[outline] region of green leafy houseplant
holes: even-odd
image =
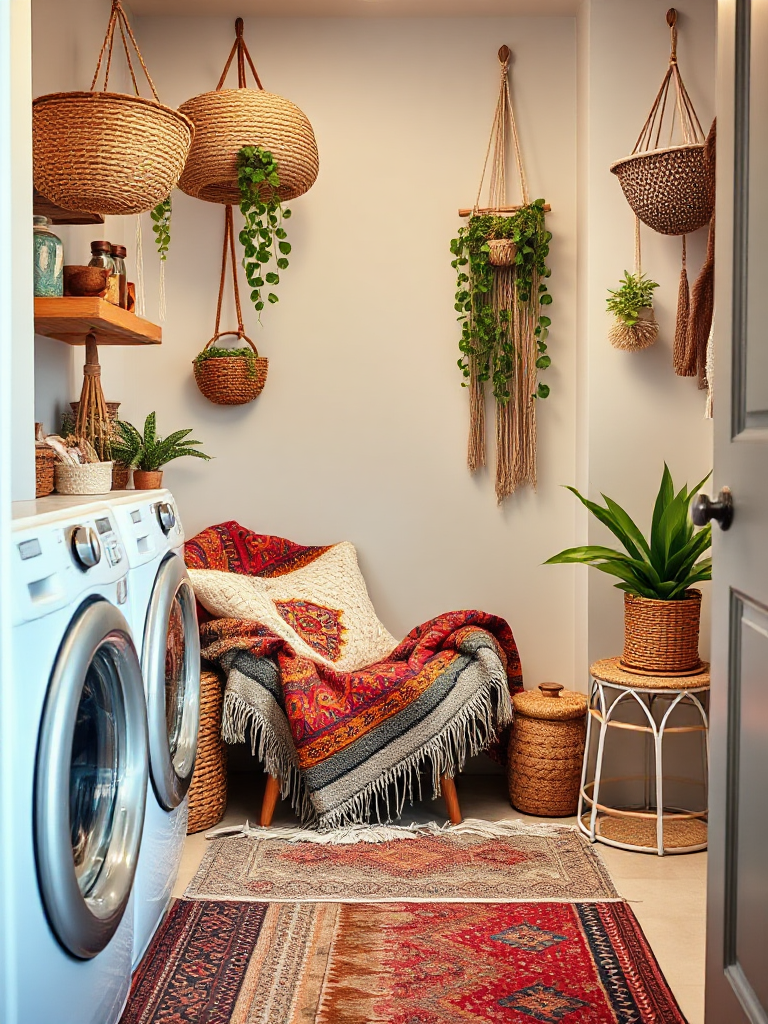
[[[689,504],[711,474],[689,491],[685,485],[676,493],[669,469],[666,464],[653,512],[650,534],[648,540],[624,509],[604,494],[605,506],[589,501],[573,487],[568,487],[593,515],[610,530],[622,545],[624,551],[600,546],[586,546],[567,549],[547,560],[546,564],[576,563],[590,565],[617,578],[616,588],[634,596],[664,601],[682,601],[695,584],[711,579],[712,558],[702,557],[711,545],[711,525],[696,531],[689,515]]]
[[[207,359],[216,358],[240,358],[245,359],[247,366],[247,373],[248,377],[252,378],[256,376],[256,362],[257,356],[253,349],[247,347],[237,348],[226,348],[213,346],[201,351],[195,358],[194,362],[196,366],[202,365]]]
[[[642,274],[631,274],[626,270],[618,290],[609,290],[609,297],[607,301],[607,310],[611,312],[628,327],[633,327],[638,323],[640,309],[653,307],[653,290],[659,287],[658,283],[651,281]]]
[[[239,151],[237,159],[239,188],[241,197],[240,207],[245,223],[238,237],[244,248],[243,266],[251,289],[250,297],[258,313],[264,309],[262,289],[267,285],[277,286],[280,279],[278,271],[287,269],[291,250],[282,221],[291,217],[291,210],[282,208],[279,196],[280,179],[276,160],[270,152],[259,146],[246,146]],[[269,290],[266,301],[273,304],[279,301],[277,294]],[[274,269],[268,269],[274,260]]]
[[[497,402],[504,403],[510,398],[509,383],[515,374],[517,358],[514,333],[515,303],[523,312],[534,316],[538,353],[537,368],[543,370],[551,364],[546,342],[551,321],[540,307],[547,307],[553,301],[545,282],[551,272],[546,263],[552,234],[544,227],[544,199],[539,199],[509,216],[490,214],[474,215],[451,242],[452,267],[458,271],[455,306],[462,329],[458,365],[465,379],[462,386],[468,386],[471,370],[471,360],[476,360],[478,380],[491,383]],[[510,305],[495,310],[491,298],[494,281],[494,268],[490,261],[489,240],[510,239],[516,244],[514,298]],[[548,385],[539,382],[536,397],[546,398],[551,391]]]
[[[172,208],[172,202],[170,194],[150,212],[156,244],[161,261],[166,261],[171,239],[170,231]]]
[[[115,460],[128,467],[147,472],[159,471],[163,466],[175,459],[188,456],[210,460],[210,456],[193,447],[203,442],[187,438],[192,429],[179,430],[164,438],[157,434],[156,425],[156,413],[152,412],[146,418],[142,434],[131,422],[117,421],[118,436],[112,441],[112,453]]]

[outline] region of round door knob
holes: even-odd
[[[75,526],[71,536],[71,547],[74,560],[83,570],[87,570],[97,565],[101,558],[101,546],[98,536],[91,526]]]
[[[163,533],[167,535],[176,524],[176,518],[172,506],[167,502],[160,502],[157,507],[157,516]]]
[[[728,530],[732,523],[734,515],[733,499],[729,488],[725,487],[720,492],[716,501],[703,494],[698,494],[691,508],[691,514],[694,524],[698,526],[704,526],[712,520],[716,520],[722,530]]]

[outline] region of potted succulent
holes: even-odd
[[[610,289],[606,307],[614,316],[614,322],[609,333],[609,339],[614,347],[626,350],[640,350],[651,346],[656,340],[659,330],[653,307],[653,292],[659,285],[645,277],[642,273],[631,274],[626,270],[619,286],[615,291]]]
[[[631,671],[670,674],[696,673],[701,667],[698,651],[701,593],[694,585],[711,579],[711,557],[703,557],[712,544],[710,525],[696,531],[689,515],[690,502],[711,474],[690,490],[685,486],[676,492],[669,469],[665,464],[661,484],[654,507],[650,535],[648,540],[622,507],[603,494],[605,506],[589,501],[573,487],[568,487],[597,519],[617,537],[624,550],[598,546],[568,548],[547,560],[546,564],[580,563],[590,565],[618,578],[617,588],[625,592],[625,632],[622,665]]]
[[[210,456],[192,447],[202,442],[187,438],[192,429],[179,430],[164,438],[158,435],[156,429],[156,413],[152,412],[146,417],[143,434],[129,422],[117,421],[118,436],[112,441],[112,456],[120,463],[133,468],[134,486],[138,489],[154,489],[162,486],[163,466],[176,458],[188,456],[209,460]]]

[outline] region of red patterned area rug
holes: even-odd
[[[480,835],[459,829],[450,832],[387,842],[340,845],[233,837],[213,840],[197,873],[185,892],[185,898],[221,900],[368,902],[385,901],[570,901],[611,900],[619,897],[606,870],[593,847],[574,828],[521,828],[516,833]]]
[[[686,1024],[631,910],[623,903],[390,904],[286,903],[270,904],[182,901],[175,904],[137,973],[121,1024],[342,1024],[628,1024]]]

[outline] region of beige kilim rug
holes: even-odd
[[[436,835],[418,834],[392,841],[374,843],[360,842],[344,845],[256,838],[246,834],[214,839],[184,898],[225,901],[310,902],[492,902],[549,901],[582,902],[612,900],[620,898],[594,848],[572,827],[535,826],[506,822],[488,823],[485,829],[465,824]]]

